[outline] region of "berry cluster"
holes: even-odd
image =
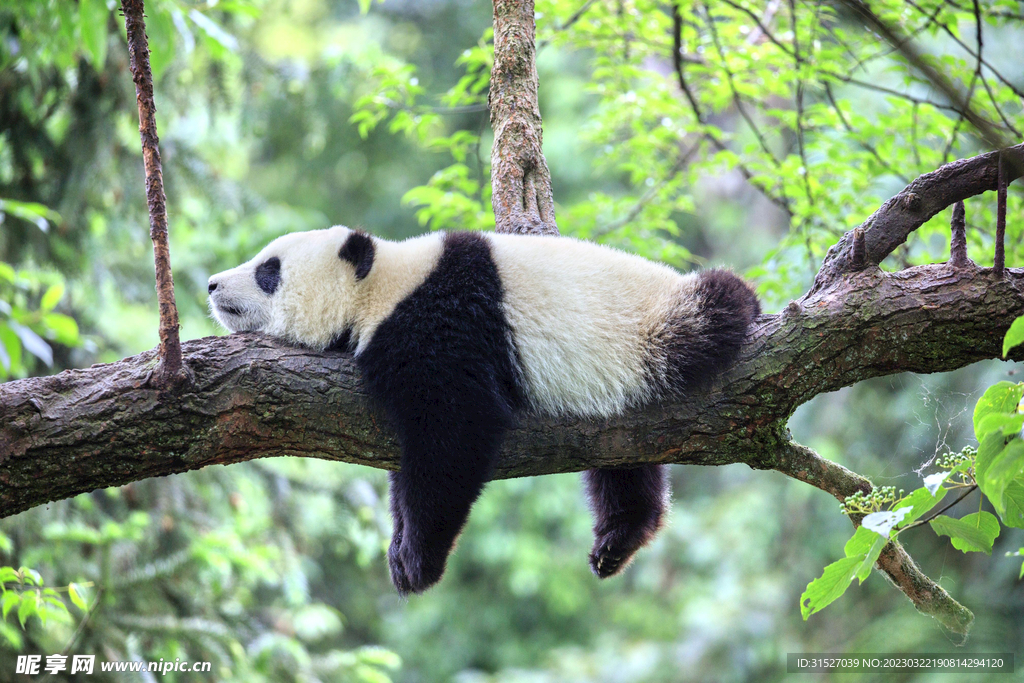
[[[904,497],[905,493],[904,489],[897,489],[891,486],[874,487],[871,492],[865,493],[860,491],[846,498],[841,507],[843,514],[868,514],[879,511],[890,506]]]

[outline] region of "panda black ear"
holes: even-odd
[[[375,252],[375,247],[371,236],[363,232],[353,231],[342,246],[338,254],[340,258],[353,264],[355,268],[355,276],[358,281],[364,278],[369,274],[373,264]]]

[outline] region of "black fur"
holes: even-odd
[[[617,573],[627,566],[635,552],[651,540],[663,525],[667,503],[670,497],[670,486],[667,467],[662,465],[646,465],[627,469],[596,469],[585,472],[583,478],[595,523],[595,543],[589,557],[591,569],[599,578],[606,578]]]
[[[356,344],[357,340],[353,339],[352,331],[352,327],[346,327],[341,333],[337,335],[325,350],[329,351],[352,352]]]
[[[255,279],[257,284],[266,294],[271,295],[275,292],[280,283],[280,270],[281,264],[278,257],[272,257],[258,266],[255,272]],[[215,284],[210,286],[215,288]]]
[[[374,262],[375,248],[372,237],[365,233],[354,230],[339,250],[339,258],[355,265],[355,276],[357,281],[366,277],[369,273]]]
[[[390,502],[394,531],[388,555],[392,579],[400,593],[421,592],[441,579],[449,555],[475,501],[490,477],[503,437],[527,402],[513,337],[503,310],[504,289],[486,239],[477,233],[453,233],[445,236],[437,268],[379,325],[366,349],[356,358],[368,393],[395,426],[402,447],[401,470],[390,474]],[[657,342],[667,345],[671,368],[662,388],[666,394],[702,388],[734,361],[752,320],[760,311],[755,295],[744,282],[726,271],[703,272],[698,286],[700,326],[682,320]],[[630,561],[637,550],[651,540],[664,523],[669,493],[668,469],[660,464],[625,469],[591,470],[583,476],[595,519],[595,544],[590,556],[591,569],[602,579],[620,572]],[[375,254],[371,237],[354,232],[338,254],[355,265],[357,280],[369,274]],[[347,329],[331,344],[332,349],[349,350],[355,341]]]
[[[524,394],[511,334],[502,306],[503,288],[486,239],[475,233],[455,233],[444,236],[443,250],[434,272],[381,323],[364,351],[357,358],[367,391],[395,426],[402,449],[401,469],[389,476],[394,533],[388,555],[392,579],[400,593],[421,592],[438,581],[444,572],[446,560],[467,518],[469,510],[490,477],[504,434],[512,426],[515,412],[524,406]]]
[[[728,271],[712,270],[701,273],[697,292],[701,300],[699,311],[702,327],[699,333],[694,332],[691,321],[680,321],[667,340],[670,369],[663,389],[667,395],[706,388],[713,379],[735,362],[750,325],[761,311],[756,296],[746,283]],[[590,556],[591,569],[602,579],[615,574],[627,565],[636,551],[652,539],[663,523],[669,492],[669,482],[665,466],[646,465],[629,469],[589,470],[583,477],[595,519],[595,543]]]
[[[742,344],[747,337],[750,324],[760,313],[760,306],[755,294],[744,281],[728,271],[717,269],[700,273],[697,294],[700,299],[698,316],[701,321],[701,330],[695,334],[687,321],[681,321],[677,328],[671,331],[666,341],[670,367],[668,386],[662,388],[669,394],[706,389],[712,381],[736,361]]]

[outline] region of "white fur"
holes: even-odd
[[[378,324],[433,270],[440,253],[440,235],[435,233],[398,243],[375,239],[375,260],[369,274],[363,280],[356,280],[354,265],[339,258],[339,251],[352,231],[345,227],[336,226],[329,229],[287,234],[273,241],[249,262],[209,278],[217,287],[209,297],[214,318],[230,331],[259,331],[320,350],[329,346],[339,333],[351,326],[360,351],[365,348]],[[255,270],[261,264],[275,256],[281,260],[281,281],[274,295],[268,295],[256,285]],[[244,315],[231,315],[226,308],[241,309]]]
[[[697,321],[696,276],[683,276],[666,266],[611,248],[566,237],[487,234],[504,285],[506,314],[512,328],[533,408],[552,414],[572,413],[587,416],[610,416],[653,397],[652,371],[665,372],[654,341],[664,335],[665,324],[672,313]]]
[[[609,416],[653,397],[655,382],[669,369],[657,342],[667,334],[668,319],[692,321],[694,333],[699,333],[697,278],[618,250],[566,237],[486,234],[505,290],[505,311],[513,333],[531,406],[540,413]],[[351,231],[341,226],[332,229],[289,234],[274,241],[251,261],[210,278],[217,286],[210,298],[213,314],[227,329],[260,331],[318,349],[326,348],[340,332],[351,326],[358,342],[357,355],[366,347],[378,325],[431,273],[440,257],[443,235],[437,232],[397,243],[374,238],[375,254],[372,268],[364,280],[355,280],[354,266],[337,255]],[[255,268],[275,255],[281,260],[281,283],[273,296],[266,295],[255,283]],[[231,315],[224,308],[241,309],[242,315]]]

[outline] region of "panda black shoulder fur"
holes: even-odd
[[[461,232],[429,234],[401,242],[390,242],[339,226],[326,230],[288,234],[272,242],[253,260],[209,279],[210,304],[215,318],[231,331],[259,331],[316,349],[353,350],[368,392],[394,425],[402,447],[401,470],[389,475],[394,532],[388,556],[392,579],[400,593],[421,592],[438,581],[471,507],[491,475],[504,435],[521,412],[601,418],[659,398],[701,388],[734,361],[760,304],[745,282],[722,269],[682,275],[670,268],[618,250],[570,238]],[[635,468],[587,471],[585,481],[595,518],[595,544],[590,556],[591,569],[602,578],[618,573],[661,526],[667,502],[668,482],[664,466],[648,465]]]

